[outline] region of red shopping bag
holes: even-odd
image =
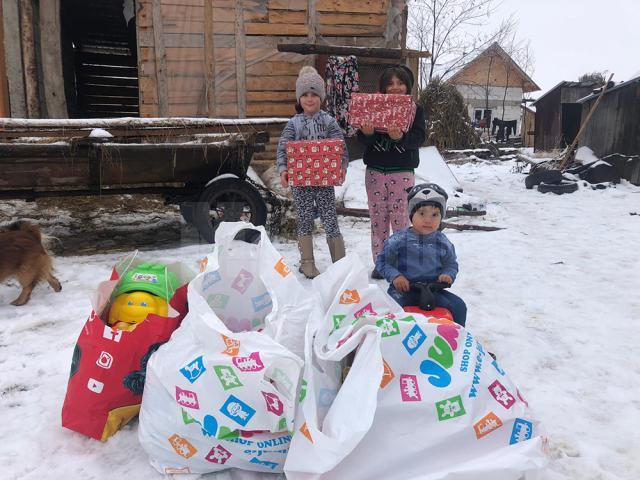
[[[69,381],[62,411],[62,426],[103,442],[138,414],[141,402],[147,361],[153,352],[169,339],[174,330],[178,327],[188,311],[187,296],[187,284],[176,290],[168,303],[177,315],[167,317],[151,314],[132,331],[114,329],[99,315],[93,309],[79,336],[74,350]],[[119,280],[119,275],[114,267],[110,280]],[[106,311],[102,316],[107,317]]]

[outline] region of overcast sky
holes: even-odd
[[[512,13],[519,20],[518,37],[530,39],[535,58],[533,79],[542,90],[531,94],[535,99],[563,80],[577,80],[580,75],[587,72],[608,70],[608,75],[614,73],[614,81],[628,80],[636,73],[640,74],[640,0],[536,0],[532,1],[512,0],[504,0],[491,20],[497,24]]]

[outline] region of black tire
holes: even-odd
[[[562,173],[558,170],[540,170],[535,172],[528,175],[525,179],[525,185],[527,189],[531,189],[535,186],[541,183],[552,184],[559,184],[562,180]]]
[[[226,178],[213,182],[203,190],[195,210],[195,223],[200,234],[208,243],[214,243],[215,230],[222,221],[237,221],[244,220],[256,225],[265,225],[267,216],[267,207],[258,190],[244,180],[236,178]]]
[[[537,188],[539,192],[544,193],[548,193],[563,194],[572,193],[578,190],[578,184],[575,182],[567,181],[563,181],[558,184],[554,184],[540,183]]]

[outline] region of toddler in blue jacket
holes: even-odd
[[[411,227],[393,234],[386,242],[376,261],[376,269],[390,284],[388,292],[401,306],[419,305],[419,293],[409,287],[415,282],[440,282],[453,283],[459,270],[454,246],[439,229],[441,221],[446,212],[447,193],[436,184],[420,184],[410,189],[408,197],[408,208]],[[461,298],[446,290],[434,291],[436,306],[447,308],[452,314],[456,323],[465,326],[467,306]]]

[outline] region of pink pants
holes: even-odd
[[[367,168],[365,175],[365,181],[371,224],[371,245],[374,264],[378,254],[382,249],[385,241],[390,235],[390,228],[394,233],[409,227],[410,221],[408,214],[407,195],[406,189],[413,187],[415,178],[413,172],[384,173]]]

